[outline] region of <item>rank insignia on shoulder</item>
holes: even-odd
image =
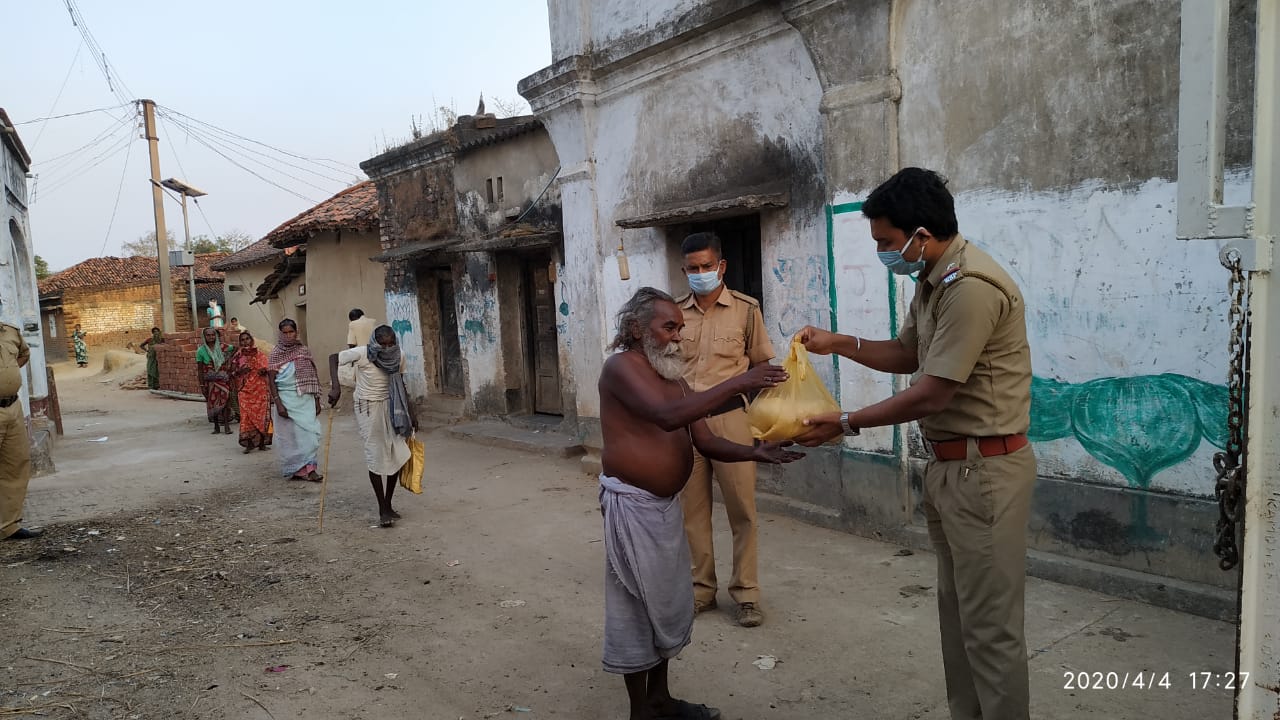
[[[941,280],[942,284],[949,284],[957,279],[962,275],[959,267],[956,263],[952,263],[947,266]]]

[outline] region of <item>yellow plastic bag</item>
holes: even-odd
[[[413,493],[418,494],[422,493],[421,482],[425,468],[425,447],[416,437],[408,437],[406,441],[411,453],[411,457],[401,469],[399,477],[399,485]]]
[[[820,414],[840,411],[840,407],[824,385],[810,362],[807,350],[798,340],[793,340],[783,367],[789,374],[788,380],[780,385],[763,390],[751,403],[747,410],[754,437],[759,440],[770,441],[791,440],[804,433],[808,428],[802,424],[805,419]]]

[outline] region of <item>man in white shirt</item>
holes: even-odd
[[[366,316],[360,308],[354,308],[349,313],[349,328],[347,340],[348,348],[363,347],[369,343],[374,329],[377,325],[377,319]]]

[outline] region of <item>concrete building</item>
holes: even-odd
[[[151,329],[161,325],[162,319],[158,263],[155,257],[91,258],[48,277],[39,283],[39,306],[44,318],[44,340],[50,362],[61,362],[75,356],[71,334],[76,324],[80,324],[91,353],[96,350],[135,348],[151,336]],[[193,323],[188,277],[184,273],[175,273],[171,279],[177,332],[185,332],[208,326],[209,318],[204,311],[210,298],[222,299],[223,274],[210,267],[227,256],[218,253],[196,255],[195,272],[197,312]]]
[[[1157,0],[1059,5],[1045,13],[1011,0],[908,4],[889,0],[657,0],[647,3],[549,0],[553,65],[521,81],[520,90],[546,126],[560,160],[566,264],[555,292],[570,350],[567,374],[589,390],[599,374],[615,312],[643,284],[684,292],[678,241],[691,230],[713,229],[725,239],[731,287],[759,297],[773,344],[782,352],[797,329],[810,323],[876,339],[895,334],[914,289],[881,268],[859,209],[868,192],[900,166],[929,166],[950,177],[963,233],[1008,266],[1027,296],[1035,376],[1032,434],[1041,469],[1031,524],[1032,572],[1207,614],[1231,615],[1235,577],[1218,571],[1211,549],[1216,518],[1211,454],[1225,438],[1226,282],[1214,242],[1178,243],[1174,230],[1179,41],[1179,4]],[[833,527],[917,545],[927,544],[920,502],[924,448],[915,425],[867,431],[838,450],[820,449],[804,463],[761,474],[761,502]],[[1252,3],[1232,4],[1227,195],[1241,197],[1249,187]],[[856,408],[885,397],[906,383],[843,361],[819,368],[844,407]],[[588,390],[576,394],[579,430],[586,445],[599,447],[597,394]],[[620,280],[615,252],[624,245],[631,278]]]
[[[554,286],[563,263],[559,193],[553,181],[559,165],[550,138],[538,120],[530,116],[497,119],[492,115],[461,116],[452,128],[388,151],[361,164],[377,184],[382,208],[383,251],[376,258],[387,264],[387,307],[404,347],[414,360],[408,380],[411,394],[441,415],[517,416],[539,414],[556,423],[563,417],[572,425],[576,409],[563,326],[564,316],[556,301]]]
[[[28,210],[27,178],[32,161],[5,109],[0,108],[0,180],[4,196],[0,204],[0,321],[19,328],[30,350],[30,360],[25,369],[20,397],[32,431],[33,461],[37,472],[51,469],[48,425],[47,421],[49,386],[46,370],[46,348],[41,333],[40,312]]]
[[[386,322],[383,266],[369,259],[380,251],[377,193],[372,182],[362,182],[344,190],[278,226],[257,243],[229,257],[219,266],[227,270],[228,312],[268,344],[275,344],[279,320],[289,317],[297,322],[300,336],[320,361],[317,365],[323,382],[328,383],[327,355],[347,348],[348,312],[357,307],[377,320]]]

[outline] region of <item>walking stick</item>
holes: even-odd
[[[329,452],[335,408],[330,407],[328,411],[327,427],[325,436],[323,465],[324,467],[320,497],[318,530],[323,531],[324,506],[326,489],[329,476]]]

